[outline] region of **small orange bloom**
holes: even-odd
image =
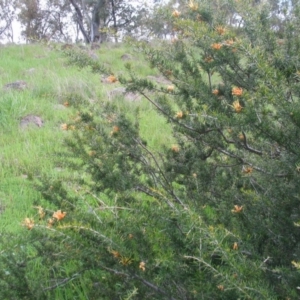
[[[204,59],[205,62],[209,63],[213,61],[213,58],[210,56],[206,57]]]
[[[168,87],[167,85],[167,90],[168,92],[172,92],[174,90],[174,86],[173,85],[169,85]]]
[[[141,261],[139,265],[139,269],[142,269],[140,270],[145,271],[145,262]]]
[[[236,242],[234,242],[232,249],[234,250],[238,250],[238,243]]]
[[[226,46],[230,46],[234,44],[234,40],[232,39],[228,39],[230,40],[226,40],[225,43]]]
[[[224,291],[224,286],[222,285],[218,285],[217,287],[220,291]]]
[[[61,125],[61,129],[64,130],[68,130],[68,125],[65,123]]]
[[[63,105],[66,107],[70,106],[69,105],[69,102],[66,101],[66,103],[65,101]]]
[[[25,219],[22,224],[23,226],[27,227],[27,229],[31,230],[34,226],[34,220],[29,218],[25,218]]]
[[[121,254],[117,251],[111,250],[110,252],[113,256],[115,258],[120,258],[121,256]]]
[[[232,105],[234,109],[237,113],[240,113],[241,112],[243,108],[240,104],[238,100],[234,101]]]
[[[118,126],[113,126],[113,130],[111,131],[111,135],[117,135],[119,133],[120,129]]]
[[[113,83],[117,82],[117,78],[113,75],[111,75],[108,77],[107,78],[106,80],[108,81],[106,82]]]
[[[190,9],[193,9],[191,10],[196,11],[198,8],[198,4],[193,1],[195,0],[190,0],[188,5]]]
[[[253,168],[251,167],[245,167],[247,168],[243,168],[243,173],[247,174],[251,174],[253,172]]]
[[[216,50],[220,50],[222,46],[222,44],[220,43],[213,43],[211,46],[212,49]]]
[[[57,211],[53,213],[53,218],[57,219],[59,221],[65,217],[66,213],[67,212],[63,212],[60,210]]]
[[[230,211],[232,211],[234,213],[238,213],[242,212],[243,208],[243,206],[234,205],[234,209]]]
[[[38,210],[39,218],[42,219],[44,218],[45,214],[45,213],[44,209],[40,206],[37,206],[33,208],[39,209]]]
[[[234,87],[232,90],[232,95],[237,96],[241,96],[243,93],[243,89],[238,87]]]
[[[216,30],[219,35],[223,35],[226,31],[226,29],[222,26],[218,26],[217,25]]]
[[[180,150],[179,146],[177,145],[172,145],[171,150],[176,153],[178,153]]]
[[[48,220],[47,226],[48,228],[52,227],[53,223],[54,225],[55,219],[51,218],[50,218]]]
[[[178,113],[177,111],[176,118],[181,119],[184,117],[184,113],[181,111],[179,111]]]
[[[238,135],[239,139],[242,141],[244,141],[245,138],[243,134],[242,133]]]
[[[172,16],[175,17],[179,17],[181,13],[179,11],[175,10],[172,12]]]
[[[219,94],[219,90],[217,89],[215,89],[211,92],[215,95],[218,95]]]

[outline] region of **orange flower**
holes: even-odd
[[[39,218],[41,219],[45,216],[45,212],[43,208],[40,206],[34,206],[34,208],[38,209]]]
[[[61,125],[61,129],[64,130],[68,130],[68,125],[65,123]]]
[[[228,39],[230,40],[226,40],[225,43],[226,46],[230,46],[234,44],[234,40],[232,39]]]
[[[240,104],[238,100],[236,100],[235,102],[234,100],[232,107],[233,105],[234,110],[238,113],[240,113],[241,112],[243,108]]]
[[[178,113],[177,111],[176,118],[181,119],[184,117],[184,113],[181,111],[179,111]]]
[[[139,269],[142,269],[140,270],[145,271],[145,262],[141,261],[139,265]]]
[[[65,217],[66,213],[67,212],[63,212],[60,210],[57,211],[53,213],[53,218],[57,219],[59,221]]]
[[[219,94],[219,90],[217,89],[215,89],[211,92],[215,95],[218,95]]]
[[[244,141],[245,138],[243,134],[242,133],[238,135],[239,139],[242,141]]]
[[[111,135],[115,136],[116,135],[119,133],[120,129],[118,126],[113,126],[113,130],[111,131]]]
[[[220,50],[222,46],[222,44],[218,43],[213,43],[211,46],[212,49],[216,50]]]
[[[222,25],[221,27],[220,25],[216,27],[216,30],[219,35],[223,35],[226,31],[226,30]]]
[[[224,286],[222,285],[218,285],[217,287],[220,291],[224,291]]]
[[[172,16],[175,17],[179,17],[181,13],[179,11],[175,10],[172,12]]]
[[[48,220],[47,226],[48,228],[52,227],[53,223],[54,225],[55,219],[51,218],[50,218]]]
[[[238,250],[238,243],[236,242],[234,242],[232,249],[234,250]]]
[[[180,150],[179,146],[177,145],[172,145],[171,150],[176,153],[178,153]]]
[[[174,86],[173,85],[169,85],[168,87],[167,85],[167,90],[168,92],[172,92],[174,90]]]
[[[106,81],[110,83],[114,83],[117,82],[117,78],[113,75],[109,75],[111,76],[107,77]]]
[[[232,211],[234,213],[238,213],[242,212],[243,208],[243,206],[234,205],[234,209],[230,211]]]
[[[213,58],[210,56],[206,57],[204,59],[205,62],[209,63],[213,61]]]
[[[251,167],[245,167],[247,168],[243,168],[243,173],[247,174],[251,174],[253,172],[253,168]]]
[[[25,219],[22,224],[23,226],[27,227],[27,229],[31,230],[34,226],[34,220],[29,218],[25,218]]]
[[[65,101],[63,105],[66,107],[70,106],[69,105],[69,102],[66,101],[66,103]]]
[[[232,95],[237,96],[241,96],[243,93],[243,89],[238,87],[234,87],[232,90]]]
[[[113,256],[115,258],[120,258],[121,256],[121,254],[117,251],[111,250],[110,252]]]
[[[193,9],[191,10],[196,11],[198,8],[198,4],[195,3],[194,0],[190,0],[188,5],[190,9]]]

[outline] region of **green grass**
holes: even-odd
[[[61,124],[67,123],[76,115],[78,105],[99,105],[103,102],[108,101],[108,91],[120,86],[119,83],[113,84],[102,84],[100,74],[93,74],[87,69],[79,70],[75,67],[68,66],[66,60],[61,51],[56,51],[60,45],[34,45],[4,46],[0,48],[0,88],[9,83],[19,80],[24,80],[29,86],[23,91],[8,90],[3,89],[0,98],[0,193],[0,232],[22,233],[21,221],[26,217],[30,217],[36,212],[31,206],[42,198],[32,185],[32,180],[44,174],[54,176],[61,176],[62,171],[57,164],[57,152],[62,149],[65,136],[70,133],[61,130]],[[141,135],[147,140],[149,147],[156,149],[163,144],[167,145],[172,144],[171,128],[163,130],[166,126],[165,120],[156,113],[145,99],[135,102],[128,102],[119,97],[114,100],[121,108],[125,107],[129,114],[138,107],[139,111]],[[106,45],[95,52],[101,62],[107,65],[118,74],[124,74],[126,61],[120,60],[123,54],[130,54],[135,58],[129,62],[140,76],[155,75],[154,70],[149,68],[140,55],[125,45]],[[20,128],[20,120],[25,116],[30,114],[40,116],[44,122],[44,127],[30,126],[24,130]],[[66,102],[70,103],[67,108],[62,105]]]

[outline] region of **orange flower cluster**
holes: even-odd
[[[222,46],[222,44],[220,43],[213,43],[211,46],[212,49],[216,50],[220,50]]]
[[[188,5],[190,9],[193,9],[191,10],[196,11],[198,8],[198,4],[193,1],[195,0],[190,0]]]
[[[222,285],[218,285],[217,287],[220,291],[224,291],[224,286]]]
[[[69,125],[65,123],[61,125],[61,129],[66,131],[69,130],[75,130],[75,126],[73,125]]]
[[[113,126],[113,128],[111,132],[112,137],[113,136],[117,135],[120,131],[120,128],[117,126]]]
[[[234,44],[234,40],[232,39],[228,39],[230,40],[227,40],[223,43],[227,46],[230,46]]]
[[[171,150],[176,153],[178,153],[180,150],[179,146],[177,145],[172,145]]]
[[[167,91],[170,92],[174,91],[174,86],[173,85],[169,85],[168,87],[167,85]]]
[[[245,167],[247,168],[243,168],[243,173],[247,174],[251,174],[253,172],[253,168],[251,167]]]
[[[217,95],[219,94],[219,90],[218,89],[214,89],[212,92],[212,94]]]
[[[117,82],[117,78],[113,75],[109,75],[111,76],[107,77],[106,81],[109,83],[113,83]]]
[[[230,211],[234,213],[238,213],[242,212],[243,208],[243,206],[234,205],[234,209]]]
[[[57,211],[53,213],[53,218],[57,219],[59,221],[63,219],[66,215],[66,212],[63,212],[60,210]]]
[[[234,250],[238,250],[238,243],[236,242],[234,242],[232,249]]]
[[[221,35],[225,34],[226,30],[223,26],[217,26],[216,28],[216,32],[220,35]]]
[[[232,105],[234,109],[237,113],[240,113],[241,112],[243,108],[240,104],[238,100],[234,101]]]
[[[172,16],[175,17],[179,17],[181,13],[179,11],[175,10],[172,12]]]
[[[27,218],[25,218],[22,224],[24,226],[29,230],[30,230],[34,227],[34,223],[33,219]]]
[[[186,115],[181,111],[177,112],[177,113],[175,117],[179,119],[181,119]]]
[[[241,96],[243,93],[243,89],[239,87],[234,87],[232,90],[232,95],[237,96]]]
[[[213,58],[210,56],[206,57],[204,59],[205,62],[209,63],[213,61]]]
[[[145,271],[145,264],[146,266],[145,262],[141,261],[139,265],[139,269],[142,269],[140,270]]]

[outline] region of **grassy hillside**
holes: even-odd
[[[99,75],[92,74],[89,70],[79,70],[67,65],[60,46],[32,45],[11,46],[0,47],[0,86],[2,90],[0,98],[0,149],[1,170],[0,175],[0,232],[20,232],[22,219],[37,212],[31,206],[41,198],[32,186],[32,180],[42,174],[47,174],[53,176],[60,176],[63,172],[57,160],[57,152],[62,149],[65,136],[70,133],[62,129],[62,124],[68,123],[76,114],[79,105],[100,105],[104,101],[117,101],[120,106],[124,106],[131,110],[139,106],[141,119],[141,130],[153,148],[162,143],[172,143],[168,139],[169,133],[160,131],[163,120],[156,115],[149,104],[142,99],[137,101],[127,101],[122,97],[111,98],[109,91],[119,87],[119,83],[108,84],[102,81]],[[130,61],[141,75],[154,75],[152,70],[148,68],[141,58],[125,45],[108,45],[94,51],[86,50],[92,55],[118,74],[124,72],[124,65],[127,61],[121,59],[122,55],[128,54]],[[44,123],[42,127],[30,124],[23,129],[21,125],[23,119],[29,115],[40,117]],[[25,81],[26,87],[22,90],[16,90],[5,86],[15,81]]]

